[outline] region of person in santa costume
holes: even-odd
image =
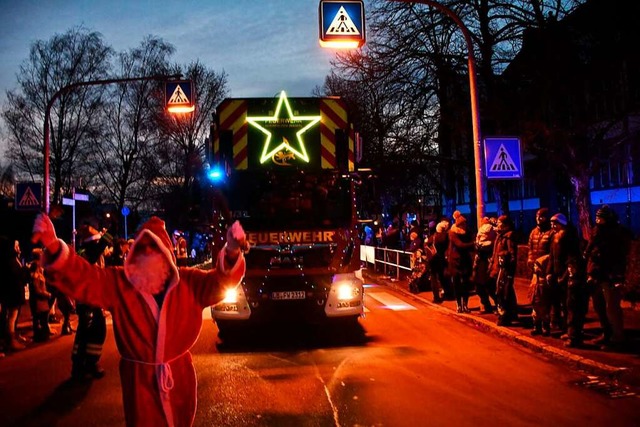
[[[235,222],[227,231],[227,243],[217,256],[216,268],[207,271],[189,267],[177,267],[171,240],[161,219],[154,216],[142,226],[137,235],[124,266],[101,268],[91,264],[76,254],[61,240],[57,238],[53,224],[46,214],[41,214],[35,219],[32,241],[44,245],[44,267],[51,284],[81,301],[105,308],[111,312],[115,339],[121,358],[119,365],[126,424],[130,426],[192,426],[196,410],[196,376],[190,349],[198,337],[202,324],[202,310],[222,300],[224,287],[229,284],[238,285],[245,273],[245,262],[242,251],[247,249],[246,236],[239,222]]]

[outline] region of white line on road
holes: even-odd
[[[385,292],[368,292],[367,295],[384,305],[388,309],[395,311],[417,310],[417,308],[390,294]]]

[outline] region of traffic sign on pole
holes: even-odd
[[[42,201],[42,194],[41,183],[35,182],[23,182],[16,184],[15,197],[15,209],[19,211],[27,211],[36,212],[41,209]]]
[[[319,6],[319,27],[320,33],[319,42],[322,47],[339,48],[355,48],[360,47],[364,44],[366,39],[365,32],[365,25],[364,4],[362,0],[343,1],[321,0]]]
[[[124,219],[124,225],[125,239],[128,240],[128,230],[127,217],[130,213],[130,211],[129,207],[125,206],[123,206],[121,210],[121,214],[123,215]]]
[[[522,157],[521,153],[520,140],[516,137],[486,137],[484,141],[484,145],[486,172],[487,179],[519,179],[523,177]]]
[[[179,81],[170,81],[166,83],[165,90],[165,102],[167,110],[172,113],[189,113],[195,111],[195,102],[192,82],[189,80],[183,80]]]

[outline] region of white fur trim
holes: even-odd
[[[239,221],[237,219],[228,230],[226,235],[227,241],[227,246],[232,249],[237,249],[241,247],[240,243],[245,241],[246,237],[245,233]]]
[[[217,268],[224,274],[229,276],[233,275],[240,269],[244,269],[245,264],[244,257],[241,251],[234,265],[229,269],[226,268],[225,261],[226,251],[227,245],[225,245],[218,255],[217,264]]]
[[[69,258],[70,254],[70,250],[68,246],[62,239],[58,239],[60,244],[60,248],[57,254],[50,254],[46,251],[44,251],[44,260],[43,264],[46,269],[55,271],[63,268]]]
[[[176,285],[179,281],[179,272],[176,265],[173,260],[173,254],[164,244],[160,238],[148,229],[143,229],[136,238],[130,250],[130,255],[125,259],[124,269],[125,275],[129,281],[133,284],[130,275],[130,269],[129,265],[133,262],[131,260],[135,258],[135,249],[138,242],[145,236],[147,236],[155,242],[161,253],[164,255],[171,266],[172,277],[166,290]]]

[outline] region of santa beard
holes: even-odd
[[[156,252],[148,254],[138,254],[135,259],[128,266],[129,279],[133,285],[138,291],[148,293],[153,295],[157,295],[164,291],[171,272],[171,268],[166,258],[163,254]]]

